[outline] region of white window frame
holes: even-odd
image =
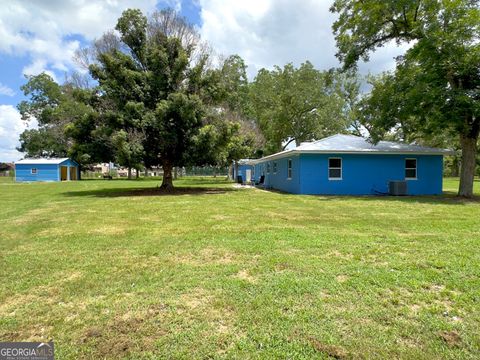
[[[293,163],[292,159],[287,159],[287,180],[291,180],[292,179],[293,169]]]
[[[418,178],[418,162],[417,158],[405,158],[405,165],[404,169],[405,173],[405,180],[417,180]],[[414,160],[415,162],[415,168],[407,168],[407,161],[409,160]],[[415,177],[407,177],[406,175],[406,171],[408,170],[415,170]]]
[[[339,181],[343,180],[343,159],[340,157],[329,157],[328,160],[328,180],[335,181]],[[330,171],[331,169],[336,170],[340,169],[340,177],[330,177]],[[340,167],[330,167],[330,160],[338,160],[336,159],[340,160]]]
[[[31,174],[34,175],[38,174],[38,168],[31,168]]]

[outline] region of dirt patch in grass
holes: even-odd
[[[459,347],[461,344],[462,340],[460,335],[455,331],[444,331],[439,334],[439,335],[442,340],[450,347]]]
[[[102,330],[100,327],[94,326],[92,327],[91,327],[86,330],[81,338],[81,342],[85,343],[86,342],[87,342],[93,338],[100,338],[103,334]]]
[[[75,231],[71,229],[63,227],[50,227],[44,230],[40,231],[36,234],[40,237],[44,237],[55,238],[66,236],[70,236],[76,233],[75,232]]]
[[[200,288],[195,288],[190,292],[183,294],[180,298],[179,306],[185,306],[189,309],[195,309],[199,307],[203,307],[208,305],[212,300],[213,297],[207,293],[204,289]]]
[[[341,274],[343,275],[340,275],[336,276],[336,281],[340,283],[343,283],[349,280],[351,278],[347,275]]]
[[[431,292],[438,293],[443,291],[444,289],[445,291],[445,286],[436,284],[429,286],[426,288]]]
[[[81,343],[88,344],[96,349],[95,353],[97,358],[122,358],[132,352],[147,352],[153,350],[155,340],[159,337],[166,335],[167,331],[158,327],[158,324],[153,325],[147,321],[151,318],[147,311],[142,311],[138,312],[127,312],[116,316],[103,328],[95,326],[86,329],[81,339]]]
[[[126,230],[126,226],[125,228],[117,224],[115,225],[108,225],[98,226],[88,232],[89,234],[106,235],[121,235],[125,234]]]
[[[337,250],[336,250],[332,252],[331,252],[326,255],[327,258],[336,257],[334,258],[339,258],[345,260],[350,260],[354,257],[353,256],[352,254],[345,253],[345,254]]]
[[[253,276],[249,274],[248,270],[244,269],[241,269],[236,275],[236,277],[249,283],[254,284],[257,282],[257,279]]]
[[[236,254],[226,251],[218,250],[220,249],[205,248],[198,252],[187,254],[183,254],[179,256],[173,258],[173,261],[177,263],[194,266],[222,265],[228,265],[236,263]]]
[[[291,268],[293,267],[288,263],[286,262],[282,262],[275,265],[275,270],[279,272],[282,272]]]
[[[178,305],[176,313],[181,315],[184,319],[188,319],[196,321],[200,320],[206,324],[208,328],[205,336],[210,336],[214,334],[221,336],[229,335],[233,333],[234,323],[236,316],[234,310],[205,289],[197,287],[179,297],[178,301]]]
[[[325,344],[321,342],[314,338],[310,337],[308,340],[312,347],[317,351],[325,354],[335,359],[346,359],[348,355],[347,351],[341,347],[339,346],[329,344]]]
[[[401,346],[413,349],[419,349],[423,347],[422,343],[417,339],[408,337],[406,337],[400,336],[396,341],[397,344]]]
[[[21,308],[28,304],[40,302],[42,299],[39,295],[33,294],[28,293],[26,294],[18,294],[14,296],[4,299],[0,305],[0,316],[11,315],[11,316],[15,315],[16,309]]]

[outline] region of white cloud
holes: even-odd
[[[71,37],[75,35],[80,35],[88,41],[100,36],[106,31],[114,27],[118,18],[126,8],[140,8],[144,13],[153,12],[158,0],[53,0],[45,1],[11,0],[3,4],[0,14],[0,52],[16,56],[26,55],[31,57],[32,61],[24,70],[24,74],[34,74],[43,71],[65,71],[75,66],[72,61],[72,57],[75,51],[80,45],[79,41]],[[160,2],[178,9],[181,0],[161,0]]]
[[[318,69],[326,69],[340,65],[335,56],[336,46],[331,27],[337,16],[329,11],[332,1],[318,0],[266,0],[262,1],[254,0],[239,1],[235,0],[199,0],[201,7],[201,16],[203,23],[201,29],[202,37],[210,43],[216,51],[224,55],[239,54],[249,66],[249,75],[254,76],[261,67],[270,68],[274,65],[282,66],[287,63],[292,62],[297,65],[309,59]],[[404,52],[404,48],[398,49],[395,44],[391,44],[372,54],[370,62],[363,64],[359,64],[360,72],[365,73],[376,73],[393,68],[395,64],[394,57]]]
[[[13,105],[0,105],[0,161],[15,161],[22,157],[23,154],[17,151],[16,148],[19,144],[19,135],[27,128],[37,128],[37,121],[33,121],[28,124],[23,121],[19,112]]]
[[[48,70],[47,61],[47,60],[40,58],[39,59],[35,59],[32,63],[27,66],[26,65],[21,72],[25,75],[37,75],[43,72],[47,74],[52,77],[55,81],[59,81],[58,80],[54,72],[50,70]]]
[[[14,90],[7,86],[1,83],[0,84],[0,95],[3,95],[11,97],[15,96],[15,94]]]

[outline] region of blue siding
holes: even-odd
[[[70,159],[64,161],[59,165],[62,166],[67,166],[67,165],[72,167],[76,167],[80,166],[74,161]]]
[[[300,193],[301,171],[301,165],[299,155],[286,158],[288,157],[262,162],[255,165],[255,179],[258,180],[262,174],[265,175],[265,179],[264,186],[267,188],[271,188],[292,193]],[[288,162],[289,158],[292,162],[292,175],[290,179],[288,177]],[[276,173],[274,170],[274,163],[276,163]],[[267,171],[268,167],[271,168],[269,172]]]
[[[264,169],[262,164],[255,164],[253,167],[253,176],[252,176],[256,183],[257,182],[259,181],[261,176],[264,175]]]
[[[442,179],[443,159],[442,155],[410,155],[352,154],[301,154],[301,185],[299,193],[303,194],[358,195],[368,195],[388,192],[388,182],[392,180],[405,180],[405,158],[417,158],[417,180],[408,180],[408,195],[434,195],[442,193]],[[342,158],[342,180],[328,180],[328,160],[329,156]]]
[[[31,182],[36,181],[59,181],[60,177],[59,169],[57,164],[16,164],[15,171],[16,181],[20,182],[25,181]],[[31,169],[36,168],[38,172],[35,174],[31,174]]]
[[[237,176],[242,176],[242,181],[245,182],[246,180],[246,170],[248,169],[252,170],[252,172],[252,174],[254,170],[252,165],[240,164],[242,165],[238,165],[238,173],[235,173],[234,178],[235,182],[237,180]],[[253,179],[253,173],[252,177]]]

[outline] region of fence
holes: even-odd
[[[198,167],[194,166],[192,167],[188,167],[184,168],[184,174],[187,176],[227,176],[229,170],[228,167],[216,167],[210,166]]]
[[[176,175],[177,177],[188,176],[228,176],[229,167],[197,166],[188,167],[178,168],[173,171],[172,175]],[[86,171],[82,171],[82,179],[99,179],[103,178],[103,174],[100,172]],[[161,168],[156,169],[149,169],[149,177],[163,177],[163,172]],[[125,176],[121,176],[114,170],[110,172],[113,178],[125,178]],[[144,171],[140,171],[140,177],[144,177]],[[132,174],[134,179],[136,177]]]

